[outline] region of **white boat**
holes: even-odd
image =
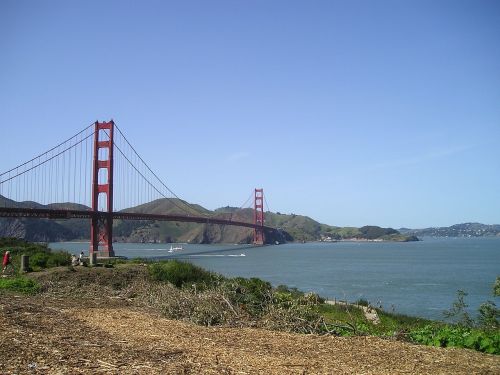
[[[183,247],[181,246],[175,246],[171,245],[169,250],[167,251],[170,253],[174,252],[175,251],[179,251],[183,250]]]

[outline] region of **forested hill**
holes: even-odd
[[[250,243],[253,238],[253,230],[229,225],[224,226],[176,222],[144,221],[130,221],[114,220],[113,239],[120,242],[178,242],[201,243]],[[306,216],[301,215],[266,212],[265,217],[266,225],[280,229],[279,233],[273,236],[267,235],[268,242],[313,241],[330,241],[351,239],[362,240],[379,240],[402,241],[417,240],[413,236],[403,235],[391,228],[382,228],[375,226],[367,226],[359,228],[351,227],[338,227],[322,224]],[[59,220],[35,219],[14,219],[0,218],[0,236],[23,238],[32,241],[48,242],[78,240],[88,240],[90,233],[89,221],[85,219]],[[149,203],[127,209],[126,212],[131,212],[163,214],[185,214],[180,208],[185,202],[175,199],[160,199]],[[198,205],[189,205],[197,211],[218,217],[238,221],[253,222],[253,210],[249,208],[245,209],[226,207],[211,211]],[[89,207],[67,203],[54,204],[46,206],[33,202],[18,202],[8,201],[8,206],[15,206],[39,208],[72,208],[90,211]],[[5,202],[6,198],[0,197],[0,203]]]

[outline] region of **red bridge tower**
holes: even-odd
[[[265,241],[264,230],[264,197],[263,188],[259,189],[255,189],[254,200],[254,224],[260,226],[254,229],[254,245],[263,245]]]
[[[114,123],[112,120],[108,122],[95,122],[94,145],[93,168],[92,197],[92,207],[93,215],[91,221],[91,230],[90,257],[94,253],[100,256],[107,257],[113,257],[114,253],[112,244],[113,206],[113,143]],[[98,206],[99,196],[101,193],[106,194],[107,207],[107,211],[99,211]],[[107,171],[106,183],[102,184],[99,183],[99,171],[102,169]],[[106,150],[100,154],[108,157],[103,160],[99,160],[99,150]],[[109,132],[109,139],[101,141],[107,129]]]

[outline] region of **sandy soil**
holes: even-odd
[[[97,301],[0,295],[0,374],[262,374],[483,374],[500,374],[500,357],[462,349],[445,349],[428,347],[370,337],[343,338],[311,335],[290,334],[249,328],[208,328],[162,318],[154,312],[137,308],[122,300],[105,300]]]

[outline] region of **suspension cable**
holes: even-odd
[[[2,184],[13,179],[30,171],[44,164],[62,154],[79,144],[81,143],[88,138],[90,138],[94,133],[94,132],[90,133],[87,137],[75,144],[70,146],[49,158],[36,165],[30,167],[30,168],[16,174],[4,180],[0,180],[0,184]],[[19,168],[18,166],[17,168],[13,168],[11,171],[16,169]],[[6,172],[1,175],[3,175],[9,172]],[[28,163],[25,163],[21,165],[24,165]],[[35,157],[32,161],[36,159]]]
[[[84,132],[92,126],[95,124],[93,122],[92,124],[88,126],[84,129],[75,135],[62,142],[56,146],[45,152],[20,165],[0,174],[0,177],[15,170],[16,169],[28,164],[36,159],[45,155],[59,147],[71,140],[77,136]]]
[[[149,166],[142,158],[135,149],[130,143],[118,126],[115,124],[116,127],[119,132],[123,138],[129,146],[134,152],[142,163],[146,166],[149,171],[160,183],[160,184],[176,198],[180,200],[182,202],[187,206],[196,212],[206,216],[206,213],[199,212],[199,211],[192,207],[189,203],[185,202],[170,189],[151,169]]]
[[[239,207],[240,210],[244,208],[247,208],[247,206],[249,202],[252,199],[253,193],[252,191],[249,196],[245,202]]]
[[[265,193],[264,195],[263,193],[265,205],[267,206],[267,211],[270,212],[271,212],[269,205],[267,201]]]
[[[152,190],[153,189],[164,198],[169,198],[166,196],[144,176],[142,172],[137,169],[137,168],[124,153],[121,149],[120,147],[115,144],[114,145],[116,148],[120,153],[128,162],[137,173],[137,174],[141,176],[146,183],[151,186]],[[174,200],[169,201],[175,206],[184,212],[191,214],[191,212],[190,212],[184,208],[176,204]],[[181,202],[183,202],[181,199],[177,197]],[[197,211],[194,212],[198,213]]]

